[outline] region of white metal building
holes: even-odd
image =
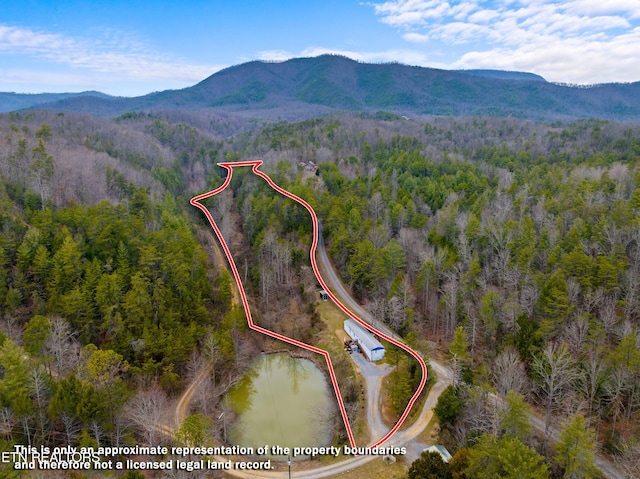
[[[376,339],[371,332],[351,318],[344,320],[344,330],[351,338],[353,340],[357,342],[362,352],[369,361],[375,361],[383,359],[385,350],[383,345]]]
[[[434,445],[424,449],[423,452],[426,451],[439,453],[445,463],[448,463],[449,461],[452,457],[448,450],[442,445]]]

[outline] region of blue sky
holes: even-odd
[[[116,95],[133,96],[166,89],[190,86],[225,67],[252,60],[278,60],[336,52],[364,62],[398,61],[407,64],[450,69],[481,68],[528,71],[542,75],[549,81],[581,84],[640,81],[640,0],[452,0],[446,1],[424,0],[355,1],[349,0],[280,0],[276,2],[241,0],[187,0],[179,1],[115,0],[0,0],[0,90],[26,93],[97,90]]]

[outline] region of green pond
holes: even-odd
[[[284,352],[275,354],[262,354],[254,363],[241,382],[230,391],[226,399],[228,404],[237,414],[237,420],[227,428],[228,443],[257,449],[266,445],[278,445],[284,447],[302,447],[325,446],[331,443],[334,420],[337,409],[334,401],[335,396],[323,372],[310,360],[292,357]]]

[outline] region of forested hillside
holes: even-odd
[[[189,164],[207,161],[215,154],[215,142],[210,136],[194,135],[195,129],[178,128],[172,133],[173,149],[163,146],[162,119],[133,130],[116,122],[90,118],[38,113],[1,117],[0,133],[3,146],[0,156],[0,315],[0,418],[3,449],[11,449],[11,444],[92,446],[166,442],[175,420],[168,406],[206,362],[216,368],[195,399],[205,413],[210,400],[228,389],[252,352],[251,338],[241,334],[246,324],[240,311],[231,305],[231,284],[229,274],[213,265],[209,233],[197,225],[187,208],[185,182],[191,177],[189,168],[181,166],[179,144],[186,141],[203,156]]]
[[[195,114],[128,113],[114,119],[38,112],[0,116],[0,203],[0,289],[1,335],[0,417],[4,442],[123,443],[135,436],[151,443],[158,439],[163,423],[143,405],[178,394],[201,364],[213,364],[214,374],[191,412],[219,414],[207,397],[218,397],[263,345],[245,330],[242,312],[232,306],[231,278],[213,265],[211,238],[187,199],[222,184],[220,161],[263,159],[263,167],[277,183],[311,203],[317,212],[332,260],[358,299],[381,321],[403,336],[431,344],[429,354],[445,357],[457,373],[457,383],[445,394],[439,414],[443,441],[454,450],[466,451],[469,471],[501,447],[538,452],[549,466],[540,477],[561,477],[568,465],[547,441],[497,410],[486,394],[494,391],[511,398],[511,410],[534,408],[548,425],[572,417],[571,426],[597,432],[597,442],[636,478],[640,421],[640,126],[597,120],[545,123],[479,117],[408,120],[390,113],[330,116],[298,123],[255,124]],[[306,265],[311,231],[309,216],[250,175],[239,173],[233,192],[208,204],[229,238],[261,324],[307,342],[318,338],[324,327],[312,305],[316,285]]]
[[[528,73],[487,70],[444,70],[406,65],[395,62],[378,64],[363,63],[338,55],[321,55],[313,58],[295,58],[281,62],[253,61],[223,69],[194,85],[183,89],[160,91],[137,97],[113,97],[98,93],[52,95],[46,104],[46,96],[30,95],[0,94],[0,111],[22,108],[46,108],[54,111],[83,112],[98,115],[117,115],[129,111],[190,111],[213,110],[250,118],[301,120],[340,111],[373,112],[381,109],[412,117],[427,115],[512,117],[541,121],[564,120],[595,117],[621,121],[638,121],[640,117],[640,82],[590,85],[573,85],[549,83],[540,76]]]
[[[235,143],[241,158],[266,158],[290,190],[297,187],[312,198],[334,261],[343,278],[377,318],[404,336],[413,333],[437,343],[460,377],[454,393],[461,408],[445,421],[444,441],[456,450],[483,434],[505,434],[504,424],[486,396],[489,391],[515,394],[531,403],[542,415],[547,427],[560,418],[584,415],[604,448],[624,461],[634,457],[640,404],[639,270],[640,140],[638,126],[596,121],[545,125],[511,120],[441,119],[423,122],[338,118],[272,126]],[[263,203],[258,218],[281,218],[286,224],[289,213],[276,205]],[[318,164],[318,178],[305,175],[309,160]],[[537,446],[550,458],[553,450],[544,437]],[[530,430],[517,439],[528,445],[537,444]],[[238,207],[250,215],[246,201]]]

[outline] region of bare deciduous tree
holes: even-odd
[[[79,344],[76,340],[76,334],[71,327],[67,319],[56,317],[50,320],[50,333],[46,340],[44,348],[45,352],[52,355],[56,364],[58,377],[62,377],[65,372],[73,367],[77,361],[80,348]]]
[[[599,317],[603,325],[604,329],[604,333],[608,336],[612,334],[619,320],[617,313],[617,309],[616,300],[614,297],[607,297],[603,302],[599,312]]]
[[[542,402],[545,412],[545,423],[544,444],[546,449],[553,411],[560,405],[565,397],[570,393],[572,384],[576,378],[576,373],[575,364],[565,343],[560,344],[554,343],[548,343],[547,347],[537,356],[534,359],[532,365],[533,372],[537,385],[536,392]]]
[[[624,472],[625,476],[629,479],[640,479],[640,443],[636,438],[622,447],[622,452],[620,455],[614,456],[618,468]]]
[[[580,315],[573,321],[566,322],[562,336],[570,349],[574,357],[578,357],[588,339],[589,333],[589,321],[584,315]]]
[[[152,446],[157,445],[161,435],[167,427],[167,408],[168,404],[166,394],[159,387],[155,386],[150,389],[139,393],[126,404],[126,415],[139,429],[142,432],[145,443]]]
[[[372,196],[369,201],[369,210],[372,217],[376,222],[381,217],[384,211],[384,205],[385,207],[384,201],[380,192],[375,192]]]
[[[536,285],[531,282],[527,282],[522,288],[520,296],[520,305],[524,313],[529,317],[533,316],[536,305],[540,294],[539,289]]]
[[[460,445],[466,442],[470,434],[474,433],[479,436],[483,434],[497,434],[500,422],[499,413],[499,409],[496,401],[489,397],[488,391],[475,387],[470,388],[464,388],[461,392],[464,396],[465,407],[463,409],[460,417],[456,422],[455,431],[455,435]]]
[[[46,374],[39,366],[32,369],[29,379],[29,383],[33,398],[37,406],[37,412],[39,431],[43,438],[44,437],[48,419],[47,420],[46,410],[51,391],[50,390],[49,385],[46,379]]]
[[[64,427],[66,438],[67,444],[72,444],[77,436],[81,432],[81,427],[79,422],[75,416],[65,411],[60,414],[60,419]]]
[[[15,426],[16,422],[15,416],[11,408],[5,407],[0,408],[0,434],[1,434],[10,441],[13,440],[13,436],[12,432]]]
[[[495,358],[491,372],[491,377],[499,395],[505,396],[509,391],[513,391],[525,397],[530,393],[531,386],[523,364],[518,353],[514,348],[508,347]]]
[[[8,315],[0,322],[0,331],[4,332],[16,345],[21,345],[22,343],[23,328],[21,322],[15,317]]]
[[[442,288],[442,307],[443,305],[442,317],[444,324],[444,334],[450,338],[458,323],[459,293],[459,282],[457,278],[452,278],[444,284]]]
[[[587,357],[580,362],[580,369],[577,383],[579,390],[583,395],[587,402],[588,415],[598,414],[605,391],[608,380],[607,370],[603,360],[596,352],[592,351]]]

